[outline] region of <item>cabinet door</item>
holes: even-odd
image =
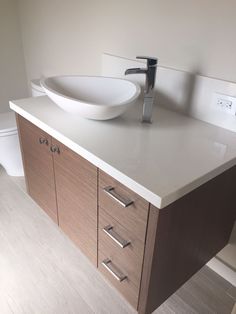
[[[52,153],[50,152],[51,138],[49,135],[28,121],[20,116],[18,116],[17,119],[23,159],[25,175],[28,193],[53,220],[58,224],[55,188],[54,177],[54,173]]]
[[[59,226],[93,263],[97,266],[97,168],[89,162],[59,142],[54,139],[52,140],[53,148],[60,148],[54,154],[54,158],[55,178],[57,194]]]

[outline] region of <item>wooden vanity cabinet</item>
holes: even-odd
[[[236,166],[228,170],[162,209],[158,209],[109,175],[98,169],[89,162],[20,116],[17,117],[28,194],[37,202],[74,242],[118,291],[137,309],[139,314],[150,314],[189,279],[227,244],[236,218],[235,197]]]
[[[83,252],[96,267],[97,265],[97,168],[43,131],[25,119],[17,115],[17,120],[23,158],[24,167],[28,193],[62,229],[69,237]]]

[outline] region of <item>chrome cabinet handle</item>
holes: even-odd
[[[110,238],[122,248],[124,248],[128,246],[131,242],[124,239],[114,231],[113,226],[109,225],[105,227],[104,226],[103,230]]]
[[[127,276],[122,273],[112,262],[111,260],[107,258],[108,259],[103,260],[102,264],[105,268],[106,269],[111,273],[114,278],[120,282],[125,281],[123,280],[127,279]]]
[[[118,202],[118,203],[124,207],[127,207],[131,205],[132,203],[133,205],[133,201],[125,198],[121,196],[117,193],[115,191],[114,187],[108,186],[103,189],[105,193],[106,193],[112,198]]]
[[[39,143],[42,144],[44,144],[48,145],[48,140],[46,138],[40,137],[39,139]]]
[[[53,153],[58,153],[59,155],[60,151],[60,150],[58,146],[57,145],[53,145],[50,147],[50,151]]]

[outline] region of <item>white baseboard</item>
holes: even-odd
[[[207,266],[217,273],[222,277],[232,284],[232,285],[236,287],[236,272],[226,265],[220,260],[217,258],[212,258],[207,264]]]

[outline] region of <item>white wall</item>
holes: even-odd
[[[192,72],[198,72],[204,75],[236,82],[236,42],[235,38],[236,20],[236,0],[181,0],[177,1],[169,0],[69,0],[18,0],[20,9],[27,70],[29,78],[39,77],[41,74],[48,75],[63,73],[83,73],[94,74],[99,73],[101,52],[108,52],[113,54],[132,58],[139,54],[158,56],[162,65]]]
[[[21,98],[27,96],[26,76],[22,45],[17,10],[17,4],[15,0],[0,0],[0,112],[9,111],[8,101],[11,99]]]

